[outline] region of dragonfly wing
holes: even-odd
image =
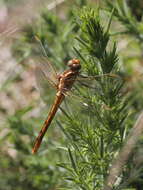
[[[47,78],[45,74],[41,68],[42,67],[36,67],[35,72],[37,86],[40,92],[40,94],[44,102],[49,105],[49,103],[52,103],[54,98],[55,98],[56,90],[56,83],[53,83],[55,82]]]
[[[106,84],[100,84],[104,81],[98,81],[91,79],[93,80],[89,80],[85,81],[80,80],[73,85],[72,89],[68,92],[67,91],[67,96],[65,100],[65,103],[67,100],[67,104],[65,104],[66,108],[65,110],[69,110],[72,113],[74,109],[74,114],[76,115],[80,113],[87,115],[89,114],[89,109],[91,113],[92,107],[92,105],[95,110],[95,103],[98,110],[101,106],[103,106],[108,109],[110,109],[104,100],[101,102],[98,97],[104,95],[104,91],[106,90]],[[114,87],[114,82],[115,82],[112,77],[112,83],[113,87]],[[105,79],[108,85],[108,79],[109,79],[110,81],[110,78],[106,79]],[[109,92],[112,90],[114,91],[114,88],[113,88],[111,89],[110,88]]]
[[[35,61],[37,65],[36,66],[36,67],[40,67],[40,68],[48,80],[49,80],[56,84],[58,83],[58,76],[54,67],[47,59],[48,58],[42,57],[38,58],[36,58],[36,61]]]
[[[83,86],[87,87],[88,88],[92,88],[90,89],[94,88],[92,89],[97,89],[99,84],[108,80],[113,80],[113,81],[121,79],[118,75],[110,73],[106,73],[108,74],[104,74],[92,76],[85,76],[79,75],[76,80],[76,82]]]
[[[73,90],[71,90],[66,94],[65,95],[65,99],[60,107],[61,111],[65,114],[63,115],[68,115],[77,117],[77,115],[82,115],[84,118],[86,114],[87,115],[88,112],[89,114],[89,103],[87,98],[84,98],[77,93],[72,89]]]
[[[86,77],[78,76],[69,94],[72,97],[77,101],[78,99],[79,103],[81,103],[86,106],[90,104],[91,104],[91,99],[97,99],[97,96],[103,96],[105,91],[106,91],[107,94],[107,90],[108,86],[112,84],[112,88],[111,86],[108,90],[108,92],[109,94],[112,90],[114,93],[114,85],[115,87],[118,82],[120,86],[121,80],[121,78],[117,77],[116,77],[113,75],[98,75],[96,76]]]

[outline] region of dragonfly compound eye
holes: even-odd
[[[72,59],[73,64],[80,64],[80,60],[78,59]]]
[[[68,66],[72,69],[77,70],[81,69],[80,60],[78,59],[73,59],[68,62]]]

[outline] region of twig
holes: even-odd
[[[116,181],[116,180],[120,174],[124,165],[125,165],[129,157],[139,138],[143,132],[143,111],[139,116],[134,126],[129,134],[127,138],[127,140],[125,144],[118,155],[116,159],[114,160],[113,161],[112,165],[109,171],[109,175],[104,186],[103,190],[111,190],[113,187]]]
[[[64,2],[66,1],[64,0],[55,0],[55,1],[49,4],[48,4],[47,8],[49,9],[47,10],[52,10],[53,9]]]

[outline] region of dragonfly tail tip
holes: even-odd
[[[34,149],[32,149],[32,154],[35,154],[36,152],[36,150]]]

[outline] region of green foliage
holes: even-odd
[[[137,78],[139,79],[138,81],[133,84],[132,81],[132,94],[131,92],[132,105],[135,109],[136,111],[137,107],[143,106],[142,105],[142,98],[141,91],[142,81],[138,78],[142,75],[138,69],[137,67],[142,63],[143,56],[142,51],[143,53],[143,37],[142,39],[143,33],[143,24],[142,19],[143,15],[142,10],[143,3],[139,0],[135,1],[129,0],[123,1],[125,0],[117,0],[113,2],[106,0],[107,8],[108,6],[108,11],[111,12],[111,10],[114,10],[114,18],[120,22],[122,24],[123,28],[121,28],[117,31],[114,32],[115,37],[116,39],[118,34],[119,36],[119,40],[123,39],[127,42],[125,54],[124,55],[124,50],[121,54],[124,64],[124,74],[127,78],[130,74],[131,80],[135,80],[132,78]],[[127,82],[127,86],[130,86],[130,80]],[[128,57],[126,54],[127,50],[128,52]],[[137,75],[134,73],[138,72],[138,74]]]
[[[10,190],[13,186],[16,189],[26,190],[27,189],[53,189],[59,183],[57,179],[60,178],[61,172],[54,164],[58,158],[58,154],[60,158],[61,157],[57,150],[56,153],[55,159],[51,158],[50,154],[54,155],[55,150],[50,149],[49,157],[49,161],[47,162],[47,155],[32,155],[31,150],[33,145],[34,133],[36,138],[33,126],[38,125],[40,118],[32,118],[27,120],[22,117],[33,109],[33,107],[27,107],[18,111],[13,115],[8,117],[8,122],[7,122],[9,126],[7,126],[9,130],[7,134],[1,140],[0,138],[1,144],[1,151],[0,164],[1,162],[0,177],[1,189]],[[7,153],[2,141],[9,142],[8,151]]]
[[[114,9],[114,15],[125,27],[125,31],[122,33],[129,34],[135,37],[141,42],[143,42],[143,36],[142,38],[143,30],[143,24],[142,22],[138,22],[137,18],[135,17],[134,12],[137,7],[138,6],[134,3],[130,1],[129,2],[130,6],[131,4],[131,9],[127,6],[127,2],[123,0],[116,0],[113,4],[113,2],[106,0],[108,1],[106,1],[110,11],[113,9]],[[136,2],[139,6],[139,1],[137,1]],[[140,18],[142,17],[142,13],[141,12]],[[140,3],[141,5],[141,0]]]
[[[70,147],[69,154],[71,165],[64,163],[61,166],[67,169],[72,177],[66,179],[73,181],[75,185],[75,189],[102,189],[107,173],[109,165],[116,151],[121,147],[127,126],[125,123],[125,118],[127,121],[128,115],[127,107],[128,105],[126,99],[122,93],[123,81],[117,77],[109,77],[108,74],[115,73],[118,69],[117,63],[118,61],[115,44],[113,42],[113,46],[109,51],[108,45],[110,38],[108,30],[101,27],[98,14],[95,10],[86,8],[81,11],[77,20],[81,30],[80,37],[77,38],[79,45],[75,49],[78,55],[80,55],[82,62],[83,69],[86,73],[91,74],[96,77],[96,74],[107,74],[107,76],[104,75],[96,80],[96,87],[92,89],[83,89],[79,86],[78,91],[80,95],[88,106],[80,112],[69,113],[65,115],[64,123],[61,127],[70,141],[69,144]],[[73,185],[69,188],[73,189]],[[92,78],[92,83],[95,82]],[[80,120],[77,120],[77,115]]]
[[[58,16],[44,8],[39,18],[34,22],[25,27],[19,39],[13,42],[13,54],[17,59],[17,64],[20,68],[18,73],[14,72],[12,76],[10,75],[2,86],[0,90],[3,91],[10,100],[15,101],[14,97],[13,86],[26,88],[26,82],[29,84],[34,82],[29,76],[23,87],[23,73],[31,71],[31,59],[37,64],[40,56],[48,55],[48,59],[60,70],[65,68],[68,60],[74,57],[80,58],[82,69],[81,73],[83,81],[77,81],[73,89],[75,100],[71,96],[61,109],[51,127],[41,146],[37,155],[32,155],[31,150],[35,139],[43,122],[47,115],[47,108],[40,105],[35,97],[36,91],[32,86],[29,93],[33,95],[30,101],[26,98],[28,102],[25,106],[18,106],[10,112],[2,107],[0,112],[4,120],[4,127],[0,130],[3,132],[3,128],[9,129],[0,137],[0,151],[1,155],[0,160],[0,189],[8,190],[12,189],[21,190],[33,189],[42,190],[64,189],[95,190],[102,190],[109,172],[109,167],[113,159],[124,144],[126,137],[134,123],[136,118],[142,109],[142,82],[138,81],[134,83],[130,80],[128,72],[132,80],[133,74],[133,68],[131,71],[125,66],[131,64],[128,52],[123,55],[118,51],[117,35],[113,34],[112,30],[116,30],[116,26],[112,26],[112,19],[116,17],[116,22],[120,22],[124,27],[124,31],[116,31],[119,35],[119,41],[125,34],[125,40],[131,36],[136,39],[139,46],[133,45],[136,50],[141,50],[142,46],[142,31],[141,12],[135,13],[133,7],[137,9],[137,4],[132,4],[130,0],[126,2],[121,0],[113,1],[107,1],[108,9],[106,13],[104,11],[107,7],[103,7],[103,10],[98,7],[93,8],[83,7],[88,3],[84,0],[76,1],[75,5],[80,7],[75,10],[69,9],[65,19],[60,19]],[[142,147],[141,139],[125,166],[120,176],[119,175],[113,189],[137,189],[142,187],[142,162],[136,162],[134,161],[140,153],[140,147]],[[53,92],[46,91],[48,96],[53,96]],[[140,60],[141,54],[136,59],[133,54],[134,61]],[[105,16],[106,18],[106,26],[102,23]],[[125,63],[120,63],[121,59]],[[36,107],[40,107],[37,112]],[[15,93],[16,96],[20,95]]]

